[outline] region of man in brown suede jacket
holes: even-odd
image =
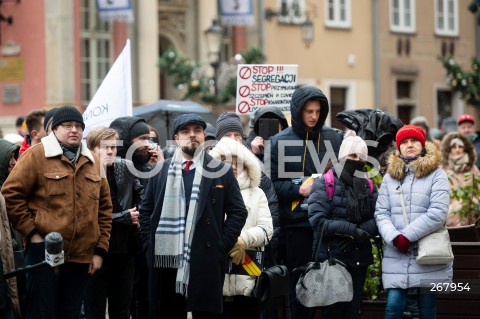
[[[45,250],[44,237],[51,232],[59,232],[64,240],[65,263],[57,268],[58,274],[49,266],[33,270],[27,277],[27,318],[78,318],[84,291],[89,276],[99,269],[107,252],[111,228],[112,208],[109,188],[106,178],[100,174],[100,160],[89,151],[82,139],[84,126],[82,114],[75,107],[65,106],[58,109],[54,116],[50,135],[42,139],[42,143],[31,147],[22,157],[10,174],[2,187],[9,217],[13,225],[27,239],[26,256],[26,264],[31,265],[45,260]]]

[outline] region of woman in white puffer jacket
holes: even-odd
[[[238,264],[243,263],[245,256],[245,249],[263,248],[267,243],[266,233],[270,240],[273,233],[273,227],[271,214],[269,208],[267,199],[263,191],[259,187],[261,176],[261,172],[259,162],[255,156],[250,150],[240,143],[228,137],[223,137],[209,153],[213,157],[231,164],[235,175],[240,187],[242,196],[248,211],[248,216],[237,243],[229,254],[232,258],[232,262]],[[227,274],[225,278],[223,290],[224,300],[224,318],[259,318],[258,307],[255,299],[251,297],[255,282],[255,277],[252,276]]]

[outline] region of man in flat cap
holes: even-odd
[[[85,127],[81,113],[73,106],[64,106],[57,109],[52,121],[52,132],[22,155],[22,159],[15,166],[2,187],[9,218],[12,224],[26,239],[26,251],[25,260],[27,265],[37,264],[45,260],[45,236],[52,232],[59,232],[63,238],[64,255],[65,263],[55,268],[47,266],[29,272],[27,278],[27,302],[26,319],[78,318],[88,278],[100,268],[108,251],[112,217],[112,204],[107,180],[100,175],[100,160],[89,151],[82,139],[83,131]]]
[[[183,114],[174,120],[174,138],[178,146],[172,158],[163,162],[161,172],[150,179],[140,209],[141,228],[144,245],[147,250],[147,261],[150,272],[150,318],[186,318],[187,311],[191,311],[194,319],[205,318],[221,318],[223,303],[222,290],[227,264],[227,254],[236,243],[247,216],[247,212],[236,180],[231,167],[213,158],[203,150],[206,122],[196,114]]]

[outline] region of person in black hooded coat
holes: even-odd
[[[265,152],[265,165],[266,173],[270,175],[279,199],[281,224],[285,233],[285,264],[290,270],[302,266],[311,260],[312,252],[313,232],[308,220],[307,205],[298,204],[292,212],[292,201],[304,201],[310,194],[311,184],[302,186],[302,179],[317,173],[322,173],[329,159],[336,160],[343,136],[333,129],[324,125],[329,112],[329,104],[327,98],[320,89],[312,86],[304,86],[295,90],[290,104],[291,112],[292,126],[273,136]],[[292,318],[307,318],[311,316],[310,310],[297,303],[295,291],[295,285],[298,279],[299,274],[293,274],[292,279],[292,290],[290,296],[290,306],[292,313]]]
[[[284,114],[278,107],[264,107],[258,109],[255,113],[253,119],[251,119],[250,128],[250,132],[246,142],[247,145],[258,158],[263,161],[264,154],[263,154],[265,143],[264,139],[260,135],[260,119],[278,119],[280,126],[277,132],[279,132],[285,129],[289,126]]]
[[[134,173],[138,178],[144,189],[146,189],[149,179],[148,177],[153,167],[149,162],[153,152],[155,152],[149,143],[150,137],[150,130],[144,119],[130,116],[126,116],[118,118],[111,123],[109,127],[115,129],[119,136],[119,140],[123,142],[123,146],[117,146],[117,156],[124,159],[128,159],[132,161],[136,170]],[[140,253],[135,256],[134,273],[134,281],[132,297],[131,314],[133,319],[147,318],[149,309],[148,294],[148,270],[144,254]],[[131,156],[127,157],[128,150],[135,142],[139,142],[140,145]]]
[[[314,258],[322,262],[330,258],[334,258],[344,263],[352,278],[353,288],[353,299],[349,302],[341,302],[322,308],[322,319],[360,319],[360,312],[363,296],[363,289],[366,278],[368,265],[373,264],[372,246],[369,240],[378,234],[377,226],[374,217],[376,199],[378,194],[376,188],[367,181],[365,165],[368,157],[368,149],[366,143],[352,131],[347,131],[339,152],[339,164],[334,165],[332,169],[334,180],[333,185],[326,182],[323,176],[315,180],[308,202],[309,219],[314,231]],[[327,188],[332,185],[333,195],[330,199]],[[323,240],[319,244],[320,236]]]

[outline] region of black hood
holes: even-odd
[[[144,119],[130,116],[125,116],[127,117],[122,117],[118,118],[111,123],[109,127],[116,130],[119,136],[119,140],[124,141],[122,146],[117,147],[117,156],[118,156],[124,159],[126,158],[126,153],[128,149],[132,143],[131,142],[134,137],[132,137],[131,132],[132,127],[138,122],[142,122],[146,123]]]
[[[2,186],[6,179],[9,173],[8,171],[10,159],[12,153],[15,153],[15,156],[18,160],[20,146],[12,143],[3,139],[0,139],[0,187]]]
[[[321,108],[319,120],[313,130],[314,134],[312,135],[318,135],[322,128],[328,115],[329,111],[329,106],[328,101],[326,97],[321,90],[313,86],[302,86],[297,89],[293,94],[290,106],[292,127],[296,134],[300,137],[304,139],[306,136],[306,131],[302,121],[302,111],[303,107],[307,101],[314,100],[320,101]]]
[[[282,126],[282,130],[286,129],[289,126],[284,114],[277,107],[263,107],[265,108],[260,108],[255,112],[254,117],[252,120],[252,127],[257,135],[259,135],[259,119],[262,118],[277,118]]]

